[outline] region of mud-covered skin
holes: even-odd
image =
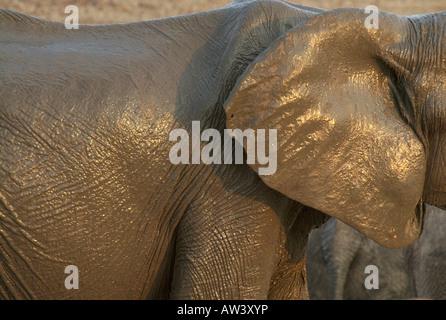
[[[0,265],[0,297],[19,299],[60,299],[229,298],[307,298],[303,259],[306,235],[316,221],[313,215],[290,219],[301,229],[292,256],[285,246],[287,236],[281,220],[297,216],[302,206],[269,189],[247,165],[172,165],[169,160],[169,132],[175,128],[190,126],[192,120],[200,120],[203,127],[224,128],[223,100],[244,68],[280,34],[315,13],[282,3],[266,1],[256,2],[247,1],[210,12],[168,19],[110,26],[82,26],[77,30],[66,30],[62,24],[44,21],[6,10],[0,12]],[[67,290],[64,285],[68,264],[79,268],[79,290]]]
[[[446,128],[446,13],[411,16],[400,16],[384,12],[379,12],[379,29],[370,29],[365,26],[366,12],[362,9],[337,9],[319,14],[292,29],[274,42],[252,63],[238,80],[225,105],[228,128],[277,129],[277,170],[275,174],[260,177],[270,187],[295,200],[339,219],[385,247],[399,248],[412,244],[421,232],[424,203],[443,207],[446,203],[446,160],[445,156]],[[258,163],[249,165],[258,173]]]
[[[190,129],[192,121],[200,121],[202,129],[215,128],[221,131],[225,128],[224,104],[248,66],[277,39],[291,29],[317,18],[324,10],[302,7],[283,2],[262,0],[258,1],[237,1],[219,10],[159,20],[107,26],[81,26],[76,30],[66,30],[62,24],[44,21],[6,10],[0,12],[0,298],[78,299],[213,298],[226,299],[307,298],[304,259],[307,235],[311,228],[325,219],[324,215],[269,187],[246,165],[171,165],[169,133],[176,128]],[[68,264],[79,268],[79,290],[67,290],[64,285]],[[348,218],[355,217],[346,202],[339,215],[346,209]],[[370,236],[381,227],[374,225],[367,229]],[[418,156],[423,156],[416,142],[412,147]],[[411,191],[418,195],[418,182]],[[403,220],[411,215],[413,211],[404,213]],[[420,199],[409,199],[409,203],[415,203]],[[416,171],[416,182],[422,178]]]

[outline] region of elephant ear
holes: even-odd
[[[369,30],[363,24],[368,15],[360,9],[342,9],[321,14],[296,27],[278,39],[252,63],[238,81],[225,104],[227,129],[277,129],[277,171],[272,175],[259,175],[268,186],[301,203],[321,211],[346,223],[380,244],[390,248],[397,248],[409,245],[419,237],[422,224],[422,196],[426,166],[424,147],[413,130],[402,117],[402,112],[410,113],[411,105],[406,105],[404,88],[399,84],[396,70],[399,62],[399,50],[404,51],[407,28],[406,18],[380,12],[379,30]],[[251,166],[257,173],[262,166],[255,162]]]

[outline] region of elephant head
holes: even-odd
[[[394,248],[406,246],[418,238],[422,227],[423,202],[440,207],[446,204],[446,13],[415,16],[401,16],[380,12],[378,29],[368,29],[364,22],[368,15],[362,9],[340,9],[322,13],[295,27],[279,38],[252,63],[238,80],[225,103],[227,129],[277,129],[277,172],[260,178],[270,187],[293,199],[339,219],[384,246]],[[252,168],[258,173],[260,165],[251,163]]]

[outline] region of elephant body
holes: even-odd
[[[150,299],[162,298],[215,299],[308,299],[304,262],[308,232],[331,215],[339,218],[387,247],[401,247],[412,243],[420,235],[424,201],[434,205],[446,205],[442,151],[444,146],[442,96],[444,50],[427,50],[429,69],[420,62],[419,52],[406,50],[405,41],[416,42],[426,25],[435,24],[435,33],[422,38],[418,47],[431,47],[432,38],[442,34],[444,14],[407,18],[383,13],[380,24],[389,24],[376,34],[364,29],[364,11],[353,9],[328,11],[269,0],[238,0],[221,9],[184,16],[126,24],[89,26],[68,30],[62,25],[2,9],[0,16],[0,297],[22,299]],[[277,173],[259,177],[257,164],[226,164],[196,162],[173,164],[169,157],[174,145],[169,133],[181,128],[193,139],[192,121],[198,121],[201,129],[278,129]],[[336,46],[345,44],[343,32],[352,32],[364,46],[359,53],[349,48],[343,59],[323,56],[342,52]],[[67,266],[77,266],[79,289],[67,289]],[[411,63],[400,62],[400,50]],[[354,42],[348,42],[347,47],[361,48]],[[285,133],[292,133],[292,140],[284,139]],[[425,106],[422,113],[411,107]],[[375,58],[386,53],[386,59]]]
[[[426,211],[422,235],[415,243],[407,247],[399,249],[390,249],[383,247],[337,219],[331,219],[319,228],[313,230],[310,234],[308,244],[306,265],[310,299],[321,300],[329,299],[342,300],[358,300],[411,299],[415,298],[428,299],[446,299],[446,287],[444,280],[446,276],[445,240],[446,217],[443,210],[430,206]],[[365,268],[370,265],[376,266],[378,271],[376,281],[378,285],[376,289],[366,288],[365,283],[369,274]]]
[[[175,18],[119,25],[99,26],[82,26],[77,30],[66,30],[63,24],[44,21],[6,10],[0,11],[0,100],[0,231],[0,298],[38,298],[129,299],[152,298],[307,298],[303,276],[304,238],[317,219],[305,218],[303,206],[270,190],[247,165],[174,165],[169,162],[169,132],[175,128],[190,126],[192,120],[199,120],[202,127],[224,129],[223,100],[246,65],[283,32],[316,13],[282,3],[270,2],[245,2],[210,12]],[[290,215],[301,231],[294,249],[285,249],[286,233],[282,224]],[[64,285],[65,267],[73,264],[79,268],[79,290],[67,290]]]

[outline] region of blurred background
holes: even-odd
[[[107,0],[0,0],[0,8],[6,8],[38,17],[63,23],[68,15],[63,12],[67,5],[76,5],[79,9],[79,24],[97,24],[118,23],[154,19],[215,9],[230,4],[231,0]],[[290,0],[287,2],[328,9],[347,7],[357,7],[364,8],[369,5],[376,5],[379,10],[402,14],[413,14],[446,11],[446,0],[322,0]]]

